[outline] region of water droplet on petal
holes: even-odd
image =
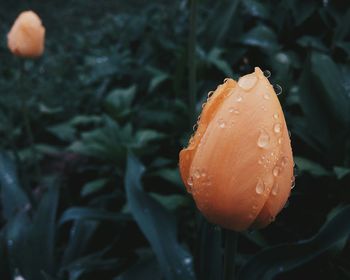
[[[275,183],[272,189],[272,192],[271,192],[273,196],[276,196],[278,194],[279,190],[279,184],[277,183]]]
[[[205,102],[202,104],[202,108],[204,108],[206,104],[206,102]]]
[[[284,140],[280,137],[278,140],[278,144],[282,144],[282,140]]]
[[[277,120],[279,117],[278,113],[276,111],[273,115],[273,118]]]
[[[195,132],[197,130],[198,126],[197,122],[196,124],[193,125],[193,131]]]
[[[215,91],[209,91],[207,95],[207,96],[209,100],[212,96],[214,92]]]
[[[226,123],[221,117],[218,121],[218,124],[220,128],[225,128],[226,127]]]
[[[226,83],[229,79],[230,78],[225,78],[223,82]]]
[[[263,181],[264,180],[259,179],[256,186],[256,192],[257,194],[261,194],[264,193],[265,189],[265,185]]]
[[[285,157],[282,157],[281,161],[281,165],[282,167],[286,166],[288,162],[288,158],[284,156]]]
[[[264,76],[267,78],[269,78],[271,76],[271,72],[268,70],[264,70],[266,71],[263,71]]]
[[[265,148],[269,145],[270,139],[269,135],[268,134],[265,130],[261,130],[260,133],[260,134],[257,141],[257,145],[261,148]]]
[[[266,93],[264,93],[263,97],[265,98],[263,99],[269,100],[270,99],[270,95],[267,91]]]
[[[280,95],[282,92],[282,87],[280,85],[276,84],[273,86],[274,92],[275,90],[276,95]]]
[[[249,89],[253,88],[257,81],[257,78],[255,74],[250,75],[244,76],[239,79],[238,84],[241,88],[245,90],[249,90]]]
[[[194,173],[194,177],[198,179],[198,177],[199,179],[201,175],[199,170],[197,168]]]
[[[281,124],[280,123],[276,123],[276,125],[275,123],[273,128],[275,133],[280,133],[281,131]]]
[[[292,190],[295,186],[295,176],[292,176],[291,181],[291,188]]]
[[[237,102],[241,102],[243,100],[242,96],[238,95],[237,95],[235,99]]]
[[[239,109],[232,107],[230,107],[229,110],[230,113],[233,113],[237,115],[239,114]]]
[[[193,179],[191,175],[187,180],[187,184],[190,186],[193,186]]]
[[[275,166],[273,169],[273,175],[276,177],[279,175],[280,169],[278,166]]]

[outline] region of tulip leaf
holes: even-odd
[[[268,27],[264,25],[257,25],[259,26],[255,27],[242,36],[241,41],[243,44],[254,47],[258,47],[267,51],[272,52],[276,51],[279,47],[277,41],[276,34]]]
[[[315,176],[328,176],[332,174],[332,173],[323,168],[321,165],[311,160],[301,157],[299,157],[295,156],[294,159],[298,167],[298,170],[300,170],[300,172],[307,172]]]
[[[0,153],[0,176],[1,196],[2,200],[1,202],[3,214],[6,219],[10,219],[14,216],[16,212],[24,208],[29,205],[29,200],[26,194],[19,184],[15,165],[13,161],[8,154],[4,153]]]
[[[146,279],[161,280],[162,278],[159,269],[158,263],[156,258],[154,257],[147,257],[149,258],[144,258],[139,261],[134,265],[130,267],[127,271],[123,273],[113,280],[129,280],[142,279]]]
[[[178,243],[177,238],[176,222],[173,216],[158,202],[144,191],[141,184],[141,178],[144,171],[144,167],[132,154],[128,154],[126,174],[125,177],[125,183],[127,198],[130,210],[136,222],[150,243],[157,257],[161,269],[164,276],[167,280],[178,279],[194,279],[195,277],[192,268],[192,259],[189,253]]]
[[[350,168],[342,167],[338,166],[334,166],[333,170],[336,175],[336,176],[339,180],[346,176],[350,174]]]
[[[26,212],[22,211],[16,214],[16,215],[7,226],[6,237],[11,260],[14,264],[23,274],[24,278],[31,279],[42,279],[42,271],[48,273],[52,273],[55,267],[54,260],[55,255],[54,253],[56,228],[55,223],[58,200],[58,191],[56,187],[51,187],[42,198],[32,221],[30,219]],[[41,252],[34,257],[33,256],[33,252]]]
[[[317,52],[313,52],[311,58],[311,63],[312,71],[317,81],[318,82],[314,84],[319,84],[323,98],[326,103],[330,113],[334,115],[340,123],[350,123],[350,98],[346,95],[346,91],[344,86],[345,82],[340,71],[337,66],[332,59],[328,56]]]
[[[239,280],[265,280],[272,279],[279,274],[296,268],[310,261],[326,251],[344,237],[350,234],[350,223],[348,222],[350,218],[350,206],[346,206],[336,215],[330,220],[326,222],[317,234],[308,240],[304,240],[293,243],[281,244],[264,250],[253,257],[243,266],[239,274]]]
[[[59,222],[60,226],[66,222],[74,220],[87,220],[108,221],[116,221],[114,222],[126,221],[130,219],[128,215],[117,213],[110,212],[103,210],[91,208],[77,207],[74,207],[67,209],[62,215]]]

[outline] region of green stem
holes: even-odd
[[[224,280],[234,280],[235,278],[235,261],[237,249],[238,237],[238,233],[233,231],[228,230],[224,230],[225,239],[224,258]]]
[[[31,124],[30,125],[29,113],[27,104],[26,99],[26,94],[24,86],[24,78],[25,72],[24,61],[21,61],[20,75],[19,80],[19,84],[20,90],[19,95],[21,103],[21,108],[25,129],[29,142],[31,152],[33,156],[36,180],[40,180],[41,174],[40,169],[39,162],[34,144],[34,139]]]
[[[188,55],[189,78],[189,96],[190,118],[190,123],[193,124],[196,120],[196,63],[195,55],[196,47],[196,28],[197,6],[197,0],[191,0],[189,28]]]

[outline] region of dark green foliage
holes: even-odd
[[[6,280],[21,274],[26,280],[155,279],[182,279],[217,280],[222,278],[222,238],[220,229],[205,222],[195,210],[194,204],[186,193],[178,173],[178,153],[191,136],[188,78],[188,42],[190,3],[184,0],[130,1],[36,1],[2,1],[0,11],[0,146],[0,278]],[[283,210],[274,223],[264,230],[244,232],[240,235],[236,261],[240,279],[350,279],[349,245],[350,161],[350,8],[348,1],[256,0],[228,0],[216,1],[198,0],[196,49],[197,93],[196,108],[198,114],[207,94],[227,77],[235,78],[252,71],[256,65],[273,73],[269,81],[282,85],[283,92],[280,98],[291,134],[293,150],[299,174],[287,208]],[[22,61],[12,56],[6,47],[6,35],[15,17],[24,9],[32,9],[39,13],[47,30],[45,55],[39,59]],[[20,97],[24,93],[34,138],[32,143],[24,127]],[[36,158],[39,163],[39,177],[36,171]]]

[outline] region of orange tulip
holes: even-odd
[[[271,223],[284,206],[288,198],[294,182],[293,169],[294,165],[289,135],[283,113],[277,96],[272,86],[259,68],[255,68],[255,72],[241,77],[238,82],[228,79],[213,92],[204,107],[195,134],[191,137],[188,147],[181,151],[179,164],[181,176],[188,192],[192,194],[198,208],[208,220],[225,228],[240,231],[253,227],[264,227]]]
[[[36,57],[41,56],[44,50],[44,45],[45,29],[42,25],[41,21],[37,14],[32,11],[25,11],[20,14],[13,25],[8,35],[8,47],[13,54],[17,56],[24,57]]]

